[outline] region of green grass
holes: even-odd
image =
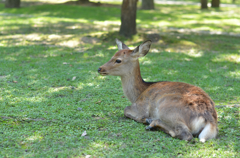
[[[151,11],[138,10],[138,34],[129,39],[119,36],[117,32],[119,28],[120,18],[120,8],[106,8],[54,5],[47,5],[27,7],[19,9],[5,9],[0,3],[0,126],[0,157],[85,157],[90,154],[94,157],[238,157],[240,147],[239,122],[239,108],[240,98],[240,37],[171,31],[170,27],[188,29],[205,30],[240,33],[239,27],[240,25],[238,8],[224,8],[217,10],[201,11],[193,6],[175,6],[159,5],[157,10]],[[140,60],[141,69],[143,78],[148,81],[164,80],[185,82],[199,86],[207,92],[218,106],[219,132],[217,139],[207,141],[205,144],[200,143],[197,138],[190,142],[181,141],[159,131],[144,131],[146,126],[124,117],[123,111],[130,103],[123,95],[120,78],[112,76],[100,76],[97,72],[98,67],[107,62],[117,50],[116,45],[113,41],[117,37],[133,48],[141,43],[149,33],[160,33],[160,41],[154,43],[148,55]],[[88,132],[86,136],[81,136],[84,131]]]
[[[235,0],[235,3],[233,3],[233,0],[221,0],[220,3],[221,4],[240,4],[240,1],[239,0]],[[185,1],[190,2],[188,1],[192,2],[195,2],[200,3],[200,1],[198,0],[175,0],[178,1]],[[207,1],[210,3],[211,3],[211,1]]]

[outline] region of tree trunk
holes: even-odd
[[[208,9],[208,5],[206,4],[208,4],[208,0],[201,0],[201,9]]]
[[[142,0],[142,8],[140,9],[149,10],[154,9],[154,0]]]
[[[20,0],[5,0],[5,8],[20,8]]]
[[[214,8],[219,8],[220,4],[220,0],[212,0],[211,3],[211,7]]]
[[[121,22],[120,31],[120,35],[122,35],[126,37],[130,37],[135,34],[137,33],[136,28],[136,16],[137,4],[137,0],[123,0],[122,6],[121,9]]]

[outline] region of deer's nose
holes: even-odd
[[[102,71],[101,70],[101,68],[98,68],[98,72]]]

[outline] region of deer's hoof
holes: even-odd
[[[146,121],[147,124],[151,124],[151,123],[153,120],[149,118],[147,118]]]
[[[150,130],[154,127],[148,126],[144,129],[149,130]]]

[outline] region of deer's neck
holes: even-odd
[[[148,88],[151,84],[144,82],[141,76],[139,63],[138,60],[134,66],[133,65],[131,72],[123,76],[121,76],[122,85],[125,96],[133,103],[136,101],[140,94]]]

